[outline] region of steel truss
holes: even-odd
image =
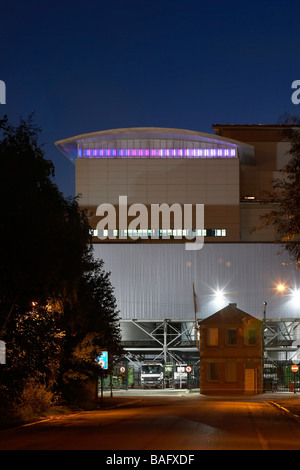
[[[277,319],[264,319],[263,335],[264,359],[272,362],[281,361],[285,361],[300,362],[300,318],[279,318]]]
[[[187,319],[161,319],[157,320],[143,319],[132,319],[130,320],[120,320],[121,331],[128,331],[128,325],[130,328],[130,338],[124,334],[122,343],[126,353],[126,357],[130,362],[139,363],[143,362],[146,357],[154,361],[162,360],[165,362],[173,362],[180,363],[184,362],[189,358],[199,363],[199,350],[196,344],[196,340],[195,321]]]
[[[168,362],[185,362],[187,357],[191,358],[194,360],[199,360],[199,350],[197,346],[196,336],[199,330],[199,324],[195,329],[195,319],[131,319],[125,320],[121,319],[120,322],[121,331],[128,331],[128,325],[131,329],[129,339],[126,335],[122,336],[122,341],[127,359],[131,362],[143,362],[146,357],[154,361],[159,359]],[[289,361],[297,362],[298,354],[300,363],[300,318],[274,318],[274,319],[263,319],[263,352],[264,360],[268,362]]]

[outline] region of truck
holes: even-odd
[[[174,369],[174,387],[177,388],[183,388],[187,387],[187,378],[188,374],[186,371],[187,364],[180,364],[176,363]]]
[[[163,388],[164,384],[164,368],[162,363],[151,362],[147,362],[142,365],[141,370],[141,383],[144,388]]]

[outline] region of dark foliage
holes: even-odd
[[[121,352],[117,310],[109,275],[103,268],[103,262],[94,262],[86,213],[79,211],[78,198],[65,198],[54,182],[54,167],[51,161],[45,159],[43,149],[38,143],[39,129],[35,128],[32,116],[27,120],[21,120],[18,126],[9,125],[7,117],[0,121],[1,203],[0,209],[1,231],[0,260],[0,339],[5,341],[7,349],[7,364],[0,366],[0,398],[3,404],[17,400],[22,395],[28,397],[23,390],[29,382],[34,393],[38,393],[39,386],[63,396],[67,385],[72,382],[73,391],[86,381],[97,377],[99,370],[95,362],[96,355],[104,348],[111,350],[111,363]]]
[[[264,199],[263,204],[269,206],[270,210],[261,218],[261,223],[258,229],[268,226],[274,227],[276,235],[276,242],[285,250],[290,254],[291,261],[295,263],[297,267],[300,267],[300,126],[300,121],[298,117],[285,117],[284,124],[283,138],[292,143],[289,151],[290,159],[286,166],[280,172],[280,176],[273,180],[272,190],[264,194]]]

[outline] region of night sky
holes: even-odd
[[[56,168],[56,182],[65,195],[75,195],[75,168],[54,145],[55,141],[79,134],[112,128],[152,126],[182,128],[211,133],[213,123],[251,124],[256,123],[276,123],[285,111],[299,116],[300,105],[291,103],[291,83],[300,78],[300,27],[300,1],[296,0],[243,2],[239,1],[150,0],[44,1],[2,0],[0,6],[1,65],[0,78],[6,85],[6,104],[0,104],[0,116],[7,114],[10,122],[18,124],[20,117],[26,118],[32,111],[36,113],[35,121],[43,130],[39,141],[45,144],[46,157],[52,160]]]

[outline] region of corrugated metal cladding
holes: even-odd
[[[300,286],[300,274],[291,263],[287,253],[277,255],[279,247],[273,244],[216,244],[204,244],[203,249],[191,251],[185,249],[185,244],[94,244],[94,257],[105,262],[105,270],[111,272],[111,281],[114,288],[121,319],[194,319],[193,282],[197,299],[197,315],[199,319],[205,318],[232,302],[237,303],[237,307],[258,318],[262,318],[264,306],[262,302],[267,302],[267,318],[300,318],[300,307],[299,300],[292,296],[289,290]],[[276,285],[283,283],[287,286],[285,292],[277,292]],[[217,292],[223,290],[224,297],[220,298]]]

